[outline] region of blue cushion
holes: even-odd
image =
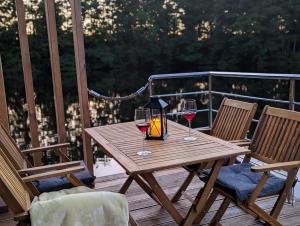
[[[201,168],[199,172],[198,169],[201,165],[202,164],[192,164],[194,165],[183,166],[183,168],[190,172],[197,171],[198,173],[202,173],[203,168],[202,170]],[[229,161],[229,158],[226,158],[223,165],[224,166],[228,165]],[[235,159],[235,164],[240,164],[241,162],[239,160]]]
[[[217,178],[216,183],[224,189],[224,191],[227,191],[237,199],[242,201],[247,200],[255,189],[263,174],[264,173],[256,173],[251,171],[252,164],[248,163],[241,163],[241,164],[226,166],[222,167]],[[279,192],[284,186],[285,180],[278,177],[273,174],[270,174],[259,196],[265,196],[275,194]],[[211,170],[207,170],[203,172],[206,178],[207,178]]]
[[[74,187],[69,181],[66,177],[61,176],[59,177],[55,177],[33,181],[33,183],[35,186],[39,191],[41,193],[45,192],[58,191],[62,189],[66,189]],[[85,185],[89,187],[93,187],[94,181],[96,177],[92,176],[86,168],[84,171],[81,171],[73,174],[85,184]],[[80,166],[85,166],[84,162],[82,160],[80,164]]]

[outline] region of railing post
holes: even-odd
[[[294,105],[295,99],[295,81],[294,79],[290,79],[289,95],[289,109],[294,111],[295,103]]]
[[[208,81],[208,87],[209,101],[208,105],[209,103],[208,109],[209,107],[208,113],[209,127],[212,128],[212,123],[213,125],[212,120],[213,117],[212,112],[212,74],[209,74]]]
[[[148,87],[149,91],[149,96],[150,98],[153,94],[152,80],[152,79],[149,78],[148,82],[149,88]]]

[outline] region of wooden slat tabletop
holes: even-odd
[[[172,121],[168,121],[168,131],[169,135],[167,139],[163,141],[153,140],[145,140],[145,149],[153,152],[147,156],[140,156],[136,153],[142,149],[142,135],[133,122],[122,123],[91,128],[86,129],[86,131],[98,144],[104,148],[107,153],[119,162],[130,175],[170,168],[178,166],[182,166],[204,162],[206,162],[227,157],[248,154],[249,150],[242,148],[230,143],[194,130],[190,133],[198,139],[194,141],[186,141],[182,139],[188,135],[188,128]]]

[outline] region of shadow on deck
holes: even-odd
[[[128,198],[130,209],[133,217],[137,220],[140,225],[146,226],[155,225],[175,226],[176,224],[165,210],[162,209],[146,194],[134,182],[126,194]],[[184,170],[179,168],[177,169],[169,170],[156,173],[156,177],[168,195],[171,196],[176,190],[187,174]],[[233,226],[241,225],[245,226],[264,225],[235,206],[232,205],[226,212],[221,222],[224,226],[228,225]],[[283,225],[295,226],[300,224],[300,199],[293,205],[286,203],[280,215],[279,220]],[[119,174],[117,175],[97,178],[96,185],[96,189],[100,191],[110,191],[117,192],[120,187],[127,177],[123,174]],[[189,186],[188,195],[184,196],[176,205],[180,213],[184,215],[186,214],[191,204],[189,200],[190,198],[195,196],[202,182],[197,178],[195,177],[192,184]],[[203,220],[200,225],[206,225],[220,205],[222,198],[220,196]],[[5,214],[0,214],[0,226],[4,226],[17,225],[13,221],[12,216],[9,212]],[[260,199],[258,204],[262,207],[267,210],[271,208],[276,198],[263,198],[265,199]]]

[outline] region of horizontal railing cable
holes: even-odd
[[[93,90],[88,89],[88,94],[98,99],[100,99],[108,101],[121,101],[133,99],[137,97],[137,96],[141,96],[146,89],[148,88],[149,84],[148,82],[146,85],[137,90],[137,91],[126,96],[121,96],[111,97],[103,95]]]

